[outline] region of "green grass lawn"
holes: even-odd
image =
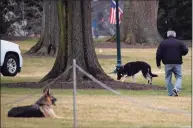
[[[99,89],[94,90],[86,89],[80,89],[77,93],[77,123],[79,128],[127,128],[131,127],[156,128],[161,128],[165,127],[176,128],[191,127],[191,116],[189,115],[181,114],[173,112],[161,112],[157,110],[153,110],[143,106],[144,105],[148,105],[157,108],[164,108],[170,110],[180,110],[188,112],[191,112],[192,78],[192,54],[191,47],[188,55],[184,57],[183,72],[183,79],[182,90],[179,97],[167,97],[167,90],[157,91],[152,90],[144,91],[118,90],[125,96],[133,99],[138,103],[134,103],[127,99],[123,98],[105,90]],[[52,127],[61,128],[69,128],[73,126],[72,90],[52,89],[53,93],[58,98],[57,105],[53,109],[55,110],[57,115],[65,117],[63,119],[39,119],[35,118],[27,119],[19,119],[7,118],[7,113],[10,108],[14,106],[28,105],[34,103],[41,95],[42,89],[12,88],[1,87],[1,126],[4,128],[54,128]],[[24,64],[22,70],[16,77],[5,77],[1,76],[1,83],[28,82],[38,82],[42,77],[48,73],[54,64],[55,58],[37,57],[33,57],[23,56]],[[165,86],[164,75],[164,67],[162,64],[162,69],[157,69],[155,61],[155,55],[156,49],[152,48],[153,49],[122,49],[122,59],[123,63],[130,61],[143,60],[149,63],[152,67],[152,71],[160,76],[152,81],[155,86],[156,85]],[[116,62],[116,58],[104,58],[106,59],[99,58],[99,62],[106,73],[113,78],[116,79],[116,74],[108,74],[115,69]],[[37,94],[29,99],[19,103],[4,105],[6,103],[15,100],[33,92],[37,92]],[[27,51],[30,47],[34,45],[37,40],[29,41],[15,42],[21,45],[22,53]],[[116,55],[116,49],[96,49],[97,55]],[[136,83],[147,83],[139,72],[136,78]],[[129,79],[126,81],[130,82],[133,80]]]

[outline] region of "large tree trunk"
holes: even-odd
[[[59,31],[59,27],[58,20],[55,19],[58,19],[57,14],[58,16],[57,5],[57,1],[55,0],[44,0],[43,3],[43,10],[42,25],[41,36],[39,40],[30,50],[26,52],[26,54],[30,54],[44,56],[55,56],[57,53],[58,47]]]
[[[129,0],[127,1],[125,0],[124,8],[124,12],[123,21],[121,25],[121,41],[125,42],[126,43],[132,43],[130,44],[139,43],[141,44],[146,43],[158,43],[161,39],[161,37],[157,29],[157,21],[158,3],[159,3],[158,0]]]
[[[50,72],[40,81],[44,81],[58,77],[61,73],[65,72],[66,75],[62,76],[60,80],[65,81],[72,81],[72,70],[66,70],[70,65],[71,67],[72,63],[73,58],[76,59],[78,65],[91,74],[95,77],[101,80],[112,80],[109,76],[108,77],[102,69],[98,61],[95,51],[92,37],[91,26],[91,1],[89,0],[66,0],[63,2],[62,0],[58,0],[58,10],[60,34],[59,37],[59,48],[56,60],[54,65]],[[79,72],[78,71],[77,78],[79,80],[83,80],[87,79],[86,77]]]

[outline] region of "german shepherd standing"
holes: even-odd
[[[133,82],[135,82],[134,79],[135,74],[136,74],[140,71],[141,71],[144,77],[144,78],[148,80],[148,84],[151,85],[152,83],[152,79],[153,77],[157,77],[158,75],[152,73],[151,71],[151,67],[148,63],[141,61],[138,61],[134,62],[129,62],[117,69],[117,80],[119,80],[123,77],[125,78],[121,81],[125,81],[126,77],[132,76],[133,80]]]
[[[57,116],[51,107],[51,105],[55,105],[55,102],[58,100],[50,93],[50,89],[49,88],[45,88],[43,92],[43,96],[35,102],[35,104],[27,106],[15,107],[12,108],[8,113],[8,117],[43,117],[60,118],[64,118],[62,117]]]

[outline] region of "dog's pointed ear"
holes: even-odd
[[[123,65],[121,65],[118,69],[117,67],[117,71],[118,71],[123,68]]]
[[[50,88],[45,88],[43,91],[44,95],[50,95]]]
[[[51,91],[50,88],[48,88],[47,95],[50,95]]]

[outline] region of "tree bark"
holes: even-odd
[[[30,50],[25,53],[28,54],[43,56],[56,56],[58,50],[59,28],[58,20],[55,19],[58,19],[57,14],[58,16],[57,5],[57,1],[55,0],[44,0],[43,3],[43,10],[42,25],[41,36],[39,40]]]
[[[157,43],[162,39],[157,29],[157,19],[158,5],[159,1],[157,0],[127,0],[129,1],[125,1],[124,6],[123,23],[122,21],[120,32],[121,30],[121,41],[132,44],[138,43],[142,44],[145,43],[149,43],[153,44]]]
[[[107,76],[101,67],[99,63],[95,52],[91,29],[91,1],[89,0],[58,0],[58,15],[60,32],[59,37],[59,48],[55,63],[53,67],[49,73],[39,82],[42,82],[48,80],[53,79],[57,77],[64,72],[65,72],[66,75],[61,75],[61,78],[58,80],[65,81],[72,81],[72,70],[67,70],[72,64],[73,59],[76,59],[78,65],[98,79],[101,80],[113,80],[108,76]],[[80,80],[87,80],[87,79],[84,75],[79,72],[77,72],[77,79]]]

